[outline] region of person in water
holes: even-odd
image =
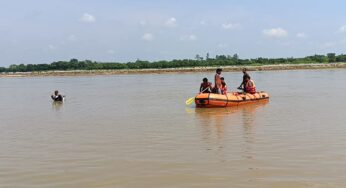
[[[219,68],[216,70],[215,79],[215,85],[213,89],[213,92],[217,94],[221,94],[221,90],[222,86],[221,77],[222,70],[223,69]]]
[[[54,93],[55,94],[51,95],[52,100],[57,101],[63,101],[63,96],[59,94],[59,91],[58,90],[54,91]]]
[[[227,93],[227,86],[224,80],[224,77],[221,77],[221,83],[222,85],[221,90],[221,94],[226,95]]]
[[[200,86],[200,92],[203,93],[210,93],[212,88],[212,84],[210,81],[209,83],[207,78],[203,78],[203,81]]]
[[[248,73],[247,74],[247,69],[245,68],[244,67],[242,71],[243,73],[243,79],[241,84],[238,88],[239,90],[243,90],[245,93],[245,86],[246,82],[245,79],[246,77],[250,77]]]
[[[252,94],[255,94],[256,92],[256,86],[253,80],[251,80],[250,76],[246,75],[248,76],[245,76],[245,85],[244,92]]]

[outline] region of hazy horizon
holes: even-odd
[[[302,2],[297,0],[282,2],[271,0],[266,0],[255,2],[249,0],[241,1],[206,1],[200,2],[196,0],[184,1],[179,0],[174,2],[166,0],[162,1],[146,0],[142,1],[136,0],[131,1],[119,0],[86,1],[76,0],[72,1],[64,0],[57,2],[39,0],[23,1],[0,1],[1,10],[0,15],[0,66],[8,66],[12,64],[36,64],[73,59],[98,61],[105,62],[124,62],[133,61],[137,59],[150,61],[180,59],[193,59],[197,53],[204,57],[208,52],[211,58],[218,54],[231,55],[237,53],[240,58],[275,57],[303,57],[315,54],[325,54],[331,52],[339,54],[346,52],[346,19],[343,12],[346,2],[340,1],[317,1],[307,0]]]

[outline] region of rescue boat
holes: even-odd
[[[245,93],[235,92],[227,93],[227,95],[216,94],[212,93],[202,93],[198,94],[195,98],[195,101],[196,107],[202,108],[219,107],[229,107],[241,105],[245,104],[254,103],[261,101],[269,100],[269,94],[263,91],[259,91],[261,92],[256,92],[255,94]]]

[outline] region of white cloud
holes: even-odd
[[[219,48],[224,49],[228,47],[228,44],[222,43],[221,43],[216,46]]]
[[[111,49],[110,49],[106,51],[108,54],[115,54],[115,51]]]
[[[198,39],[196,35],[190,34],[192,35],[186,35],[181,37],[180,39],[186,41],[194,41]]]
[[[277,28],[267,29],[262,31],[263,34],[269,37],[279,38],[286,37],[288,34],[289,33],[285,30],[279,27]]]
[[[145,33],[142,37],[143,40],[148,41],[152,41],[154,38],[153,34],[149,33]]]
[[[190,40],[197,40],[197,37],[194,35],[189,35],[188,38]]]
[[[207,23],[207,22],[203,20],[202,21],[201,20],[199,24],[203,26],[208,24]]]
[[[341,33],[346,32],[346,25],[344,25],[339,28],[339,32],[343,32]]]
[[[71,41],[75,41],[77,39],[75,35],[72,34],[68,36],[68,40]]]
[[[48,47],[49,50],[56,50],[57,48],[57,47],[51,44],[49,44]]]
[[[304,33],[297,33],[296,36],[298,38],[306,38],[308,36]]]
[[[230,29],[239,29],[240,28],[240,24],[238,23],[223,23],[222,26],[222,28],[227,30]]]
[[[139,24],[142,26],[146,26],[147,24],[148,23],[144,20],[141,20],[140,22],[139,20]]]
[[[96,20],[95,16],[92,15],[87,13],[84,13],[81,18],[81,20],[82,22],[91,23],[95,22]]]
[[[173,17],[169,19],[165,22],[165,26],[168,27],[176,27],[177,26],[177,22],[176,18]]]

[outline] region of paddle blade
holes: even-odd
[[[188,98],[190,99],[186,100],[185,104],[186,102],[186,105],[190,105],[194,102],[195,98],[196,97],[191,97],[193,98]]]

